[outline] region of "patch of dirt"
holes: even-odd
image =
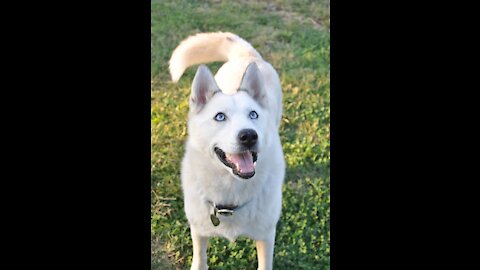
[[[322,24],[322,22],[315,20],[314,19],[309,17],[305,17],[305,16],[296,12],[283,10],[280,8],[273,2],[268,1],[266,4],[266,10],[279,16],[284,20],[287,21],[298,21],[298,22],[311,24],[315,29],[320,30],[325,30],[330,31],[330,28]]]

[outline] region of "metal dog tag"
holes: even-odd
[[[213,214],[211,214],[210,217],[211,220],[213,225],[216,226],[218,226],[220,224],[220,220]]]
[[[214,226],[218,226],[220,224],[220,220],[219,219],[216,215],[217,215],[217,211],[216,206],[214,203],[213,212],[210,216],[211,221]]]

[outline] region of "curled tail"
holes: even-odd
[[[218,61],[225,62],[236,58],[257,59],[261,59],[260,54],[246,41],[234,34],[227,32],[216,32],[214,33],[200,33],[189,37],[180,43],[174,51],[169,62],[169,68],[172,79],[173,82],[177,82],[188,67],[193,65]]]

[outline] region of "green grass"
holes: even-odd
[[[277,229],[274,260],[274,269],[330,269],[330,129],[330,37],[329,0],[315,1],[199,1],[172,0],[164,1],[151,0],[151,146],[151,182],[152,190],[151,199],[152,269],[189,269],[192,257],[192,246],[188,224],[183,209],[183,198],[180,182],[180,164],[187,134],[186,123],[190,85],[196,67],[189,68],[178,84],[170,83],[168,71],[168,60],[172,51],[181,40],[194,33],[210,31],[229,31],[237,34],[251,43],[267,61],[275,67],[280,75],[284,96],[284,113],[280,133],[287,165],[287,169],[283,193],[283,210]],[[210,269],[256,269],[257,263],[255,245],[252,240],[240,238],[233,244],[222,238],[212,238],[208,252]],[[221,63],[213,63],[208,66],[215,72]]]

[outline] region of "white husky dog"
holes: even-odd
[[[204,65],[199,66],[192,84],[188,122],[188,137],[181,173],[185,210],[190,226],[193,244],[193,257],[191,269],[207,269],[207,249],[209,236],[223,236],[233,241],[239,236],[245,236],[256,240],[258,263],[258,269],[272,269],[276,227],[281,211],[281,192],[285,170],[284,158],[278,132],[282,111],[282,98],[281,87],[278,75],[270,64],[264,61],[257,51],[246,41],[231,33],[218,32],[197,34],[186,39],[173,51],[169,64],[172,81],[177,82],[186,68],[193,65],[217,61],[225,62],[214,77],[208,68]]]

